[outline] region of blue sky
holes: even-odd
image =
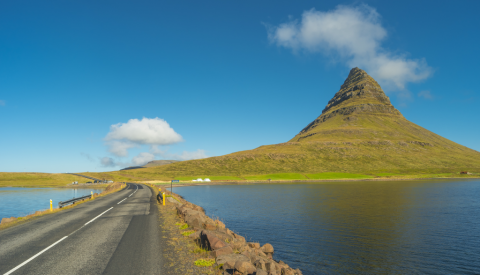
[[[478,71],[480,61],[478,32],[480,1],[461,1],[452,6],[451,1],[277,1],[1,1],[0,7],[0,171],[66,172],[114,170],[151,159],[185,159],[219,155],[287,141],[318,116],[339,88],[353,66],[364,68],[378,80],[394,104],[410,121],[467,147],[480,151]]]

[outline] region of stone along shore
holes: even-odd
[[[212,219],[206,215],[203,208],[187,201],[174,193],[175,198],[171,197],[166,197],[167,204],[176,208],[178,214],[192,230],[189,237],[196,241],[200,246],[209,251],[211,256],[216,259],[215,267],[222,271],[224,275],[230,274],[237,275],[248,275],[252,274],[261,275],[302,275],[302,271],[290,267],[282,261],[275,261],[273,258],[274,249],[272,245],[267,243],[262,246],[258,243],[250,242],[246,242],[245,238],[226,228],[222,221]],[[157,198],[162,201],[161,192]]]

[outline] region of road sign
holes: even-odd
[[[179,180],[172,180],[171,183],[179,183]]]

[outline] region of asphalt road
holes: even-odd
[[[162,233],[159,226],[157,206],[154,194],[148,186],[137,184],[128,184],[127,189],[114,193],[57,213],[40,217],[29,222],[0,231],[0,274],[162,274],[163,259],[161,254],[162,238]]]

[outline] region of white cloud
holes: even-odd
[[[430,91],[426,90],[424,91],[422,91],[417,94],[419,95],[417,96],[422,97],[429,100],[433,100],[434,97],[433,96]]]
[[[150,118],[144,118],[141,120],[135,119],[131,119],[126,123],[119,123],[111,126],[110,131],[105,138],[105,140],[110,152],[117,156],[128,156],[128,149],[142,145],[165,145],[177,143],[183,141],[183,139],[179,134],[175,132],[165,120],[158,118],[148,119]]]
[[[117,166],[117,165],[114,159],[109,157],[104,157],[100,159],[100,162],[103,167],[113,167]]]
[[[267,27],[269,40],[279,46],[292,49],[293,51],[320,52],[326,54],[333,53],[350,68],[355,67],[363,68],[378,81],[388,86],[403,89],[408,82],[414,82],[422,80],[432,75],[432,70],[423,59],[418,60],[408,59],[403,55],[396,55],[381,47],[381,43],[387,36],[387,32],[380,23],[380,16],[376,10],[366,5],[356,6],[337,6],[335,10],[323,12],[312,9],[304,12],[300,21],[294,20],[275,26]]]
[[[0,100],[0,106],[5,106],[6,105],[6,101],[4,100]]]
[[[135,166],[142,166],[151,161],[155,159],[155,156],[152,154],[147,152],[143,152],[132,158],[132,164]]]
[[[110,126],[110,131],[106,136],[104,140],[108,148],[109,152],[120,158],[128,156],[128,150],[132,148],[139,147],[146,145],[150,147],[150,152],[141,152],[129,162],[119,161],[109,157],[100,158],[101,165],[105,167],[112,167],[117,166],[121,167],[134,166],[141,166],[153,160],[157,157],[164,159],[184,160],[204,158],[208,157],[203,149],[191,152],[185,151],[180,154],[172,153],[168,153],[167,150],[163,150],[158,147],[177,143],[184,140],[179,134],[175,132],[165,120],[158,118],[149,119],[148,117],[141,120],[135,119],[131,119],[126,123],[121,123]]]

